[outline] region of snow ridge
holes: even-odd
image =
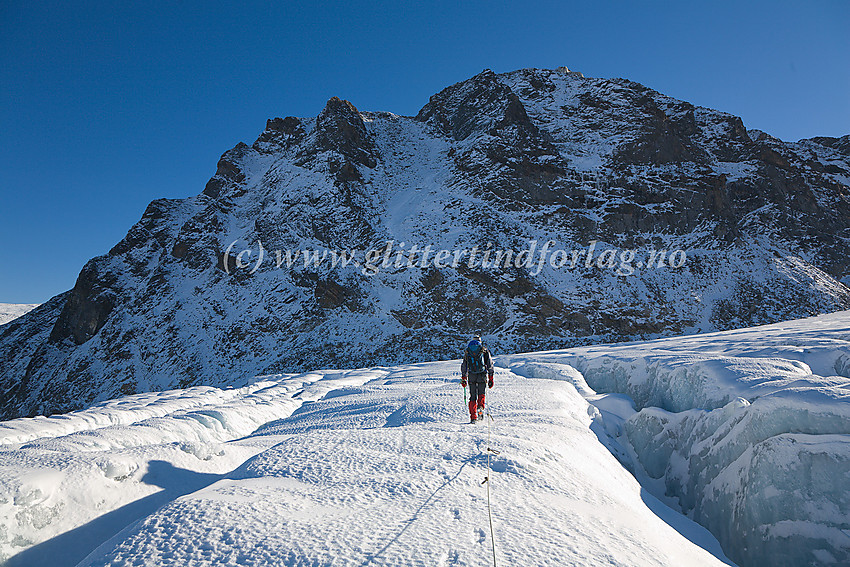
[[[484,490],[486,428],[461,424],[464,410],[455,361],[351,372],[323,371],[303,376],[264,377],[280,393],[278,415],[244,438],[234,429],[224,436],[212,422],[193,420],[191,431],[181,427],[185,414],[178,410],[151,429],[144,420],[130,426],[112,426],[3,449],[5,494],[16,494],[4,506],[27,510],[26,521],[7,525],[9,536],[1,545],[13,565],[40,560],[57,565],[82,559],[80,566],[131,564],[140,560],[163,565],[204,565],[236,563],[259,565],[298,565],[314,563],[369,564],[477,565],[490,552]],[[491,460],[497,550],[501,563],[548,565],[607,562],[616,565],[721,565],[727,562],[715,540],[704,530],[648,495],[599,442],[590,428],[592,408],[567,382],[524,379],[501,368],[489,397],[496,418],[493,441],[501,452]],[[85,520],[148,494],[169,498],[157,509],[143,509],[139,517],[124,517],[124,524],[98,530]],[[241,392],[228,407],[243,420],[256,415],[250,393]],[[83,525],[75,546],[56,549],[74,521]],[[12,422],[36,431],[50,418]],[[12,474],[24,460],[41,475]],[[193,413],[207,416],[223,412],[214,405]],[[173,435],[189,438],[195,450],[188,450]],[[27,537],[33,546],[16,554]],[[93,438],[83,446],[76,439],[81,435]],[[193,390],[184,393],[189,400],[200,394]]]

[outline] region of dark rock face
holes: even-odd
[[[222,190],[227,187],[237,186],[245,181],[245,177],[239,165],[240,160],[245,154],[248,146],[240,142],[236,147],[222,155],[218,163],[216,173],[213,177],[207,184],[203,192],[206,195],[213,198],[219,198],[222,194]]]
[[[315,295],[318,305],[323,308],[333,308],[340,307],[344,303],[346,296],[346,289],[342,286],[332,280],[325,280],[317,283],[315,289]]]
[[[848,247],[850,236],[850,138],[816,138],[789,143],[744,127],[740,118],[673,99],[629,80],[588,78],[562,68],[497,74],[488,70],[435,94],[416,117],[359,111],[350,102],[332,97],[317,118],[274,118],[251,146],[242,143],[224,153],[202,194],[185,200],[154,200],[121,242],[83,268],[74,289],[0,329],[0,411],[5,418],[75,409],[99,397],[200,384],[224,385],[239,377],[320,367],[367,366],[456,357],[469,332],[482,331],[493,352],[516,352],[745,326],[850,308]],[[386,251],[429,245],[436,251],[519,251],[551,239],[564,254],[562,266],[466,263],[395,266],[392,258],[371,273],[360,265],[310,260],[308,253],[349,249]],[[651,252],[687,251],[687,262],[677,268],[646,264]],[[619,258],[632,251],[625,272],[596,264],[604,250]],[[583,254],[596,246],[594,261],[570,253]]]
[[[524,107],[516,95],[510,88],[500,81],[494,71],[486,70],[467,81],[447,88],[430,98],[429,102],[417,115],[416,120],[433,124],[446,135],[457,141],[462,141],[474,134],[490,133],[495,134],[514,127],[519,134],[532,137],[539,134],[538,129],[530,122]]]
[[[116,304],[116,294],[113,288],[116,279],[109,274],[98,272],[98,260],[93,260],[86,265],[80,274],[74,287],[68,296],[64,306],[50,334],[48,341],[52,343],[57,343],[67,339],[71,340],[77,345],[81,345],[93,337],[103,326]]]
[[[316,127],[316,149],[336,151],[353,162],[373,169],[377,165],[378,153],[358,110],[348,101],[333,97],[327,103],[324,109],[317,118]]]
[[[832,137],[814,137],[807,141],[813,142],[825,147],[831,148],[843,155],[850,157],[850,134],[838,138]]]
[[[486,70],[467,81],[447,88],[432,97],[429,102],[418,114],[416,119],[434,126],[447,136],[461,142],[477,134],[482,137],[481,142],[454,156],[457,167],[465,172],[483,177],[494,165],[501,169],[501,175],[485,183],[484,187],[499,197],[524,202],[563,202],[559,185],[563,186],[567,168],[557,151],[528,116],[526,109],[519,97],[490,70]],[[478,158],[483,153],[489,160],[484,162]],[[549,88],[545,82],[541,82],[541,88]]]
[[[255,142],[252,147],[257,150],[269,153],[292,147],[300,143],[304,138],[306,134],[301,121],[295,117],[287,117],[282,119],[280,118],[268,119],[266,129]]]

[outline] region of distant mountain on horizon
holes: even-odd
[[[4,303],[0,303],[0,325],[7,323],[25,314],[41,304],[26,304]]]
[[[741,118],[671,98],[627,79],[588,78],[565,67],[552,70],[526,69],[500,74],[488,70],[435,94],[414,118],[361,110],[334,96],[316,118],[272,118],[253,145],[241,143],[224,154],[207,186],[195,198],[155,200],[115,248],[85,264],[74,287],[0,328],[0,411],[3,418],[62,412],[118,395],[201,384],[226,385],[249,375],[325,368],[345,368],[456,358],[469,334],[480,330],[494,352],[516,352],[737,328],[850,308],[850,268],[846,253],[850,229],[850,136],[814,138],[791,143],[745,127]],[[435,250],[522,250],[551,241],[566,262],[571,252],[596,253],[590,264],[488,267],[461,262],[454,266],[386,267],[369,276],[358,266],[303,265],[277,268],[275,250],[378,250],[390,240],[397,249],[430,246]],[[685,253],[685,259],[659,268],[639,265],[657,251]],[[618,273],[599,258],[607,251],[616,264],[629,250],[635,254],[630,274]],[[262,242],[266,260],[251,274]]]

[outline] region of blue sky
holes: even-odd
[[[26,2],[0,1],[0,220],[3,256],[0,271],[0,302],[42,302],[72,286],[85,260],[108,251],[139,218],[148,202],[159,197],[181,198],[199,193],[214,171],[219,155],[240,141],[253,142],[271,116],[316,116],[331,95],[349,99],[359,108],[414,115],[435,91],[489,68],[501,72],[519,68],[567,66],[592,77],[627,77],[672,96],[742,116],[747,127],[762,129],[784,139],[850,133],[850,6],[848,2],[566,2],[353,2],[301,5],[288,2]]]

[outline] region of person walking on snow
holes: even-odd
[[[465,350],[461,367],[461,383],[464,388],[469,384],[470,391],[469,410],[471,423],[484,418],[485,396],[485,382],[489,388],[493,388],[494,374],[494,369],[489,350],[482,344],[480,335],[476,334],[468,344]]]

